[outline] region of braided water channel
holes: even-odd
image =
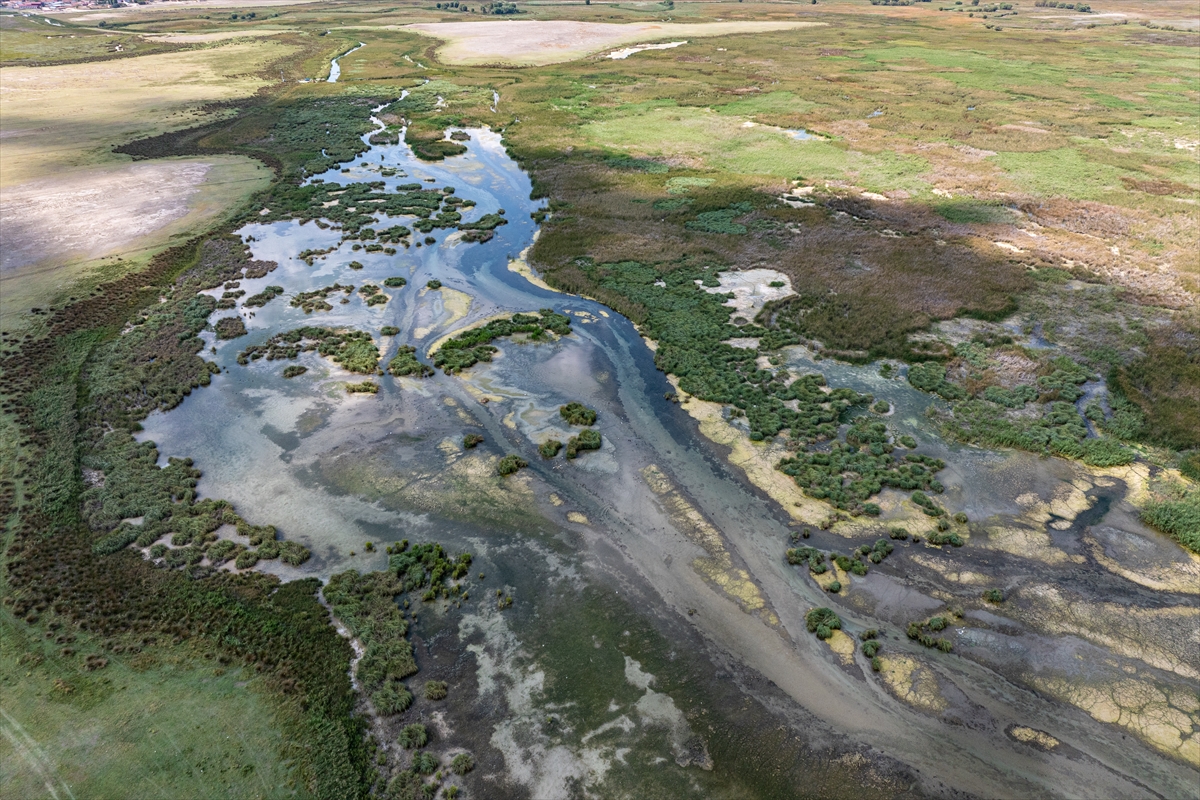
[[[673,390],[631,322],[596,302],[552,291],[510,264],[536,236],[530,180],[505,153],[499,133],[472,128],[466,154],[435,163],[418,162],[404,144],[378,146],[319,178],[327,182],[444,185],[476,203],[464,220],[503,210],[509,222],[481,245],[442,230],[397,253],[354,251],[337,228],[288,221],[248,225],[239,231],[257,259],[279,262],[275,272],[240,284],[248,295],[279,284],[285,295],[257,309],[238,309],[250,334],[231,341],[206,340],[222,372],[175,410],[146,419],[142,439],[156,442],[162,456],[191,456],[202,471],[201,496],[227,499],[253,524],[269,523],[314,552],[302,568],[259,562],[285,579],[386,567],[382,545],[408,538],[473,552],[481,584],[462,607],[423,607],[413,618],[420,677],[446,679],[455,687],[438,729],[442,739],[474,751],[490,796],[561,797],[576,788],[594,796],[840,796],[968,793],[983,796],[1182,796],[1194,791],[1195,771],[1118,727],[1063,701],[1077,684],[1100,692],[1130,670],[1150,688],[1186,691],[1191,677],[1168,653],[1150,665],[1113,642],[1122,631],[1078,632],[968,611],[955,654],[932,653],[904,638],[903,622],[944,605],[970,572],[985,586],[1033,582],[1102,609],[1119,602],[1146,614],[1195,612],[1195,595],[1175,588],[1157,592],[1119,572],[1104,553],[1138,550],[1144,566],[1167,569],[1180,560],[1177,548],[1139,526],[1124,499],[1126,479],[1090,476],[1066,461],[950,447],[928,428],[929,397],[870,368],[811,361],[796,350],[789,365],[892,401],[896,430],[917,435],[924,452],[946,459],[947,503],[1026,534],[1017,545],[986,548],[984,531],[953,553],[904,543],[888,561],[835,599],[782,557],[792,529],[787,511],[746,479],[680,406],[663,399]],[[420,359],[445,335],[498,315],[546,308],[572,316],[573,334],[547,342],[498,341],[498,356],[457,376],[379,377],[375,395],[347,395],[345,384],[362,380],[311,352],[294,361],[236,363],[239,350],[303,325],[367,330],[388,362],[399,346],[414,346]],[[804,613],[819,604],[836,606],[850,632],[881,629],[886,653],[911,666],[908,683],[884,682],[859,654],[842,656],[805,631]],[[603,446],[572,461],[540,458],[537,443],[573,434],[556,409],[574,399],[598,410]],[[379,284],[392,275],[408,280],[384,305],[368,306],[358,293],[331,295],[332,310],[306,314],[288,299],[330,284]],[[1052,506],[1057,488],[1084,480],[1077,506],[1112,508],[1083,527],[1046,527],[1061,517],[1032,518],[1024,496]],[[816,531],[807,544],[843,551],[876,536]],[[508,479],[495,475],[495,460],[518,453],[531,465]],[[1014,729],[1045,732],[1058,744],[1045,746],[1011,735]],[[307,373],[284,380],[281,368],[297,362]],[[465,433],[482,433],[485,443],[465,451]],[[509,609],[496,608],[496,590],[516,599]],[[308,264],[299,253],[332,249]]]

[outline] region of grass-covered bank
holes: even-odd
[[[347,675],[351,648],[333,629],[316,598],[316,581],[288,583],[257,573],[235,575],[196,563],[180,568],[114,547],[129,542],[120,520],[141,516],[145,527],[133,534],[187,536],[177,544],[198,548],[222,520],[223,506],[194,498],[195,476],[178,464],[161,470],[132,436],[140,419],[155,409],[172,407],[209,380],[210,366],[198,355],[200,340],[194,337],[212,309],[196,291],[222,284],[246,264],[240,245],[221,238],[195,241],[159,256],[148,270],[100,287],[94,295],[53,313],[47,337],[29,341],[2,363],[8,430],[21,435],[3,495],[8,545],[4,558],[5,607],[35,631],[78,630],[97,640],[99,656],[114,648],[169,649],[189,639],[227,664],[234,660],[254,668],[280,703],[297,703],[303,715],[288,741],[305,754],[296,777],[318,797],[358,797],[369,785],[362,724],[353,714],[355,700]],[[85,669],[84,653],[62,653]]]

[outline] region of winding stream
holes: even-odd
[[[1194,773],[1116,728],[1005,677],[1003,658],[949,656],[934,659],[902,635],[885,636],[885,652],[912,657],[930,671],[950,704],[934,714],[899,700],[857,662],[845,663],[805,630],[804,612],[830,598],[781,557],[788,540],[788,516],[724,458],[727,451],[704,438],[684,410],[663,398],[673,390],[632,323],[602,305],[536,285],[509,265],[536,236],[529,179],[505,153],[499,133],[471,128],[467,154],[435,163],[420,162],[403,143],[373,147],[353,162],[318,177],[330,183],[373,181],[449,186],[477,203],[464,220],[504,210],[508,221],[487,244],[466,244],[444,229],[393,256],[353,250],[336,229],[291,221],[248,225],[239,231],[258,259],[278,261],[278,270],[240,285],[249,295],[279,284],[287,293],[259,310],[239,309],[250,335],[224,343],[204,334],[221,373],[172,412],[147,418],[140,439],[156,441],[162,456],[191,456],[203,473],[199,493],[230,500],[252,524],[272,523],[315,555],[300,569],[260,562],[285,577],[384,568],[387,556],[367,553],[366,542],[436,540],[477,553],[477,563],[533,602],[523,616],[499,617],[485,598],[458,622],[431,614],[426,635],[449,630],[491,675],[477,690],[506,698],[479,727],[515,782],[537,796],[551,796],[573,779],[600,787],[625,747],[645,756],[633,772],[653,770],[656,742],[613,720],[638,719],[642,728],[674,731],[675,764],[700,764],[676,753],[697,734],[626,658],[625,677],[645,693],[634,710],[596,711],[581,722],[591,733],[551,732],[524,681],[546,669],[551,655],[531,656],[520,645],[538,629],[544,586],[604,585],[644,602],[636,612],[679,630],[671,647],[705,665],[710,646],[773,686],[742,690],[762,700],[777,693],[814,730],[837,732],[911,766],[929,792],[944,784],[981,795],[1178,796],[1194,788]],[[308,373],[285,381],[280,362],[235,363],[238,350],[304,324],[371,331],[388,361],[400,345],[413,345],[421,358],[440,336],[498,314],[544,308],[572,315],[574,334],[550,343],[497,342],[500,354],[456,377],[380,378],[377,396],[348,396],[342,387],[353,377],[312,353],[300,357]],[[1083,474],[1069,462],[950,446],[931,433],[924,414],[931,398],[870,368],[812,361],[795,349],[790,366],[823,372],[831,384],[872,392],[897,407],[889,422],[920,439],[923,451],[946,459],[947,504],[977,518],[1011,519],[1026,512],[1013,498]],[[908,575],[874,571],[839,612],[853,628],[897,629],[910,609],[938,605],[925,562],[900,561],[927,585],[905,586]],[[573,461],[542,461],[535,446],[547,436],[571,436],[556,409],[572,399],[599,409],[603,448]],[[287,303],[294,294],[332,284],[380,283],[397,274],[408,280],[384,306],[368,307],[356,292],[332,310],[307,315]],[[1055,642],[1043,637],[1011,636],[1007,658],[1035,660]],[[497,482],[486,459],[517,452],[531,463],[517,478]],[[1063,746],[1045,752],[1004,734],[1016,724],[1048,732]],[[947,566],[974,558],[966,547],[952,553],[912,551],[912,557]],[[721,575],[753,576],[735,591],[695,565],[706,559],[722,562]],[[689,508],[720,534],[715,545],[683,521]],[[817,531],[811,543],[828,548],[849,547],[839,534]],[[1138,537],[1147,532],[1112,512],[1107,523]],[[487,441],[475,451],[462,451],[466,431],[482,432]],[[309,266],[297,255],[336,247]],[[1102,579],[1089,577],[1088,595],[1109,591]],[[1148,602],[1136,587],[1121,587],[1130,602]],[[1091,497],[1115,492],[1095,482]],[[667,709],[654,717],[647,697]],[[399,327],[397,336],[381,336],[384,325]],[[552,766],[554,749],[568,766]],[[693,691],[708,698],[705,679]],[[1035,565],[1025,578],[1044,579]],[[335,58],[329,82],[341,74]]]
[[[336,58],[331,60],[330,74],[326,82],[332,83],[336,83],[340,77],[341,73],[340,60],[362,48],[365,47],[365,43],[360,42],[359,45],[349,50]]]

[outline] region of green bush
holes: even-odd
[[[291,365],[284,368],[282,375],[285,379],[297,377],[307,372],[307,367],[299,365]]]
[[[364,393],[369,394],[376,394],[379,389],[379,385],[371,381],[364,381],[359,383],[347,383],[345,386],[347,393],[352,394]]]
[[[223,340],[228,340],[240,337],[247,334],[247,330],[240,316],[234,316],[232,317],[222,317],[214,323],[214,328],[217,338]]]
[[[577,402],[571,402],[559,408],[560,416],[570,424],[574,425],[587,427],[595,424],[597,417],[596,411],[585,406]]]
[[[439,280],[435,279],[431,279],[426,283],[427,288],[431,290],[437,290],[441,288],[442,284]]]
[[[1004,593],[999,589],[994,588],[986,590],[983,594],[983,599],[990,603],[998,604],[1005,601]]]
[[[413,723],[403,727],[400,732],[398,738],[398,744],[405,749],[418,749],[423,747],[427,744],[429,739],[427,729],[423,724],[417,723]]]
[[[805,619],[807,629],[810,633],[814,633],[822,640],[827,639],[831,636],[833,631],[841,629],[842,622],[839,616],[831,609],[824,607],[820,607],[811,610],[806,614]]]
[[[838,593],[842,590],[842,585],[838,580],[831,581],[825,588],[827,592],[834,593]]]
[[[1151,501],[1140,512],[1142,521],[1154,528],[1170,536],[1186,548],[1196,553],[1200,553],[1200,489],[1179,489],[1173,499]]]
[[[483,435],[475,433],[470,433],[465,435],[463,441],[463,445],[465,449],[472,449],[483,442],[485,438]]]
[[[600,449],[602,442],[602,438],[599,432],[591,428],[587,428],[580,432],[577,436],[571,437],[568,441],[566,448],[566,458],[573,459],[577,457],[578,453],[589,450],[596,450]]]
[[[388,336],[393,336],[399,334],[400,330],[397,326],[383,326],[381,329],[381,335]]]
[[[880,649],[881,647],[880,642],[873,640],[863,642],[862,651],[865,657],[870,658],[874,658]]]
[[[902,446],[908,449],[915,449],[918,444],[915,438],[910,435],[901,435],[897,440]]]
[[[424,696],[427,700],[436,701],[446,699],[448,692],[448,684],[443,681],[430,680],[425,682],[423,690]]]
[[[528,466],[528,462],[514,454],[510,454],[501,458],[497,464],[497,473],[502,476],[507,476],[515,473],[521,469]]]
[[[878,400],[872,407],[872,411],[881,414],[886,414],[891,410],[891,406],[889,402],[885,400]]]
[[[473,757],[468,753],[460,753],[451,759],[451,770],[458,775],[463,775],[468,773],[474,769],[475,763]]]
[[[563,447],[563,442],[554,439],[550,439],[540,444],[538,449],[540,454],[543,458],[554,458]]]
[[[439,763],[437,757],[427,751],[420,751],[414,755],[412,762],[412,769],[415,773],[426,775],[431,774],[437,770]]]
[[[387,278],[383,281],[383,285],[390,288],[397,288],[405,286],[407,282],[406,278],[399,276],[392,276]]]
[[[399,346],[395,355],[388,363],[388,371],[396,377],[405,376],[420,378],[428,377],[434,375],[434,369],[428,365],[419,361],[416,356],[416,348],[408,345]]]

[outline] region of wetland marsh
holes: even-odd
[[[953,134],[1004,153],[877,139],[882,128],[926,118],[925,97],[889,105],[895,75],[927,59],[940,87],[964,85],[999,106],[1016,90],[983,76],[1000,51],[943,59],[929,42],[849,42],[846,37],[938,12],[840,2],[795,14],[772,5],[520,7],[528,21],[460,22],[446,9],[282,7],[276,18],[238,13],[221,22],[118,9],[123,34],[197,49],[155,58],[198,63],[205,49],[244,48],[258,67],[287,52],[287,81],[239,107],[207,111],[204,126],[123,144],[136,170],[259,159],[276,180],[221,218],[236,220],[30,316],[42,335],[4,341],[4,453],[21,454],[0,468],[7,537],[3,566],[6,677],[2,790],[183,786],[192,770],[235,771],[222,790],[315,797],[1195,797],[1199,764],[1200,558],[1187,527],[1196,507],[1191,273],[1170,268],[1191,228],[1174,207],[1197,190],[1173,151],[1099,166],[1028,143],[1039,135],[1095,155],[1103,145],[1002,125]],[[809,57],[849,88],[811,100],[790,70]],[[1162,246],[1116,257],[1148,232],[1112,222],[1163,208]],[[127,685],[165,725],[138,725],[116,706]],[[1063,253],[1103,228],[1120,244],[1109,250]],[[1153,41],[1138,82],[1174,68]],[[211,705],[192,733],[166,705]],[[1046,174],[1070,171],[1074,220]],[[257,710],[239,745],[225,744],[239,708]],[[999,200],[977,182],[989,167],[1018,199]],[[169,736],[179,756],[168,766],[146,749]],[[129,744],[100,748],[68,733],[82,719],[90,736]],[[933,38],[975,22],[940,15]],[[96,772],[63,759],[99,753]],[[763,90],[778,58],[785,86]],[[56,712],[31,722],[39,702]]]

